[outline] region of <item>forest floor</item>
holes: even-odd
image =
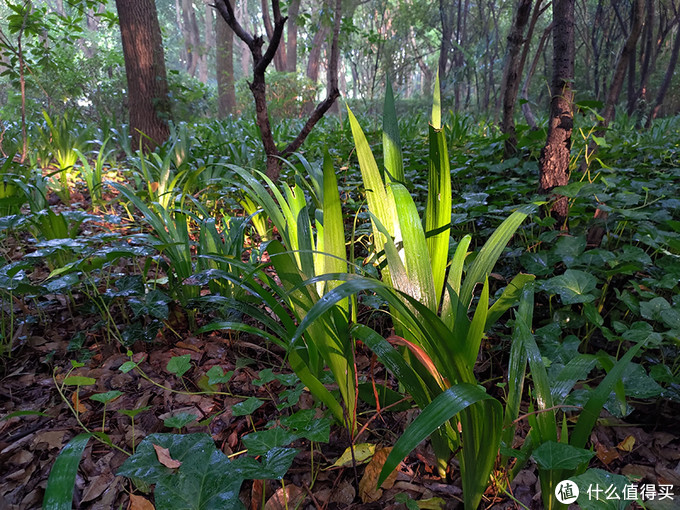
[[[119,450],[92,439],[87,446],[77,475],[73,509],[149,509],[153,498],[116,473],[136,444],[151,433],[171,431],[162,420],[180,413],[194,414],[197,419],[180,427],[183,433],[207,432],[226,455],[242,452],[241,437],[254,429],[259,430],[283,415],[276,407],[291,394],[284,377],[261,383],[263,371],[285,374],[284,353],[245,334],[216,332],[194,336],[188,327],[186,317],[177,309],[152,343],[139,341],[131,347],[132,358],[118,342],[108,342],[97,325],[97,316],[77,312],[87,304],[87,296],[75,293],[70,300],[62,295],[46,296],[52,302],[40,312],[41,321],[30,324],[17,319],[25,339],[3,363],[0,385],[0,414],[7,418],[0,420],[0,507],[4,510],[40,509],[49,473],[60,450],[77,434],[84,431],[104,431]],[[352,443],[345,429],[332,425],[328,443],[313,443],[301,438],[292,444],[299,452],[285,477],[285,485],[278,481],[245,481],[239,496],[246,508],[273,510],[288,508],[321,509],[361,508],[372,509],[422,508],[462,508],[460,480],[455,461],[450,463],[447,481],[438,477],[430,442],[422,443],[401,465],[389,489],[374,491],[367,488],[372,479],[374,483],[380,466],[359,462],[363,448],[389,448],[418,411],[407,406],[380,410],[363,402],[358,412],[361,433],[353,439],[356,465],[332,467]],[[666,399],[651,403],[631,403],[637,409],[624,420],[603,417],[590,437],[597,456],[591,465],[645,484],[671,485],[680,493],[680,440],[677,429],[680,406]],[[488,490],[481,505],[485,509],[542,508],[536,465],[530,462],[512,482],[509,496],[501,491],[502,479]],[[397,389],[397,383],[371,357],[370,351],[358,345],[356,356],[357,371],[368,380]],[[234,372],[224,392],[215,392],[206,387],[205,374],[215,366]],[[480,354],[479,371],[502,374],[498,354],[487,347]],[[249,416],[234,416],[233,405],[255,396],[265,403]],[[170,359],[188,355],[192,367],[180,378],[166,370]],[[93,378],[96,384],[75,389],[62,386],[66,374]],[[299,399],[292,409],[320,409],[307,392],[298,387]],[[680,508],[680,494],[653,502],[647,508],[665,509]],[[117,390],[123,394],[105,406],[88,398],[94,394]],[[137,369],[124,373],[120,367],[129,360],[138,363]],[[125,410],[141,410],[132,420]],[[84,364],[73,369],[75,360],[83,360]],[[526,422],[519,422],[519,437]],[[21,315],[28,316],[32,310],[25,309]]]

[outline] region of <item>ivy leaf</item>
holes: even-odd
[[[597,280],[593,275],[579,270],[567,269],[564,274],[551,278],[543,283],[543,290],[553,294],[559,294],[563,304],[586,303],[591,302],[595,299],[595,295],[590,293],[596,289]]]
[[[248,454],[252,456],[264,455],[273,448],[286,446],[296,440],[300,436],[280,428],[270,428],[272,429],[251,433],[242,438],[243,445],[248,449]]]
[[[226,455],[216,448],[212,438],[206,434],[151,434],[140,443],[134,455],[128,458],[117,472],[119,476],[139,479],[148,484],[155,484],[155,507],[167,510],[209,510],[218,508],[222,510],[242,510],[243,506],[239,499],[239,492],[244,478],[243,469],[237,461],[231,463]],[[171,459],[182,462],[178,469],[169,469],[160,463],[154,446],[167,449]]]
[[[572,446],[568,444],[551,441],[547,441],[540,446],[534,451],[532,456],[540,468],[548,470],[559,469],[563,469],[568,470],[575,469],[587,462],[594,456],[594,452]]]
[[[190,353],[185,355],[177,356],[171,358],[168,363],[166,369],[167,367],[168,372],[175,374],[178,377],[182,377],[191,367],[191,357]]]
[[[232,407],[232,415],[233,417],[250,415],[256,410],[263,405],[263,401],[255,397],[251,397],[246,400],[237,404]]]
[[[206,373],[208,377],[208,384],[212,386],[221,383],[228,383],[232,376],[234,372],[230,371],[225,374],[222,368],[216,365],[209,369]]]
[[[192,413],[182,412],[165,419],[163,422],[165,427],[171,428],[175,428],[180,429],[193,422],[198,420],[198,416]]]

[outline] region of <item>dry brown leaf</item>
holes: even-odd
[[[263,499],[264,500],[263,496],[264,486],[264,480],[253,480],[251,495],[250,510],[259,510],[261,507]]]
[[[180,461],[172,459],[169,450],[158,445],[152,444],[155,450],[159,461],[162,465],[171,469],[175,469],[180,467],[182,463]]]
[[[276,492],[265,504],[265,510],[283,510],[296,508],[301,504],[305,497],[305,493],[303,489],[294,485],[289,485],[287,483],[284,491],[283,487],[279,488]]]
[[[629,434],[626,438],[617,445],[617,448],[623,451],[628,452],[632,452],[634,446],[636,441],[634,436],[630,435]]]
[[[132,494],[130,494],[130,510],[155,510],[154,505],[150,501],[143,497]]]
[[[109,472],[105,474],[99,475],[89,479],[85,490],[81,499],[81,502],[85,502],[92,501],[100,497],[111,484],[113,480],[113,474]]]
[[[66,432],[65,430],[55,430],[51,431],[44,431],[37,433],[33,439],[32,444],[36,447],[42,443],[46,443],[49,449],[61,448],[63,444],[63,439]],[[45,449],[43,448],[35,448],[38,449]]]
[[[359,495],[363,503],[375,502],[381,498],[384,489],[389,489],[394,485],[398,472],[396,469],[391,473],[383,483],[380,488],[376,487],[377,482],[384,464],[392,448],[383,448],[375,452],[372,459],[366,467],[364,474],[359,484]]]
[[[74,408],[77,412],[82,414],[88,410],[86,406],[82,403],[77,392],[76,392],[74,393],[73,393],[71,398],[73,405]]]
[[[606,446],[601,443],[596,443],[596,455],[603,464],[607,465],[616,460],[621,458],[619,454],[615,448],[610,448]]]

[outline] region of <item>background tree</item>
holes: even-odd
[[[145,150],[151,149],[155,146],[164,142],[169,136],[168,120],[169,112],[168,88],[161,33],[154,0],[116,0],[116,6],[120,23],[121,38],[123,50],[128,88],[128,105],[133,146],[139,146],[140,142]]]
[[[278,180],[282,163],[281,159],[297,150],[302,144],[314,126],[330,108],[339,95],[337,79],[338,47],[338,36],[340,28],[342,9],[342,0],[335,0],[333,35],[329,60],[329,83],[326,97],[313,111],[296,137],[282,150],[278,149],[272,133],[266,96],[266,87],[265,72],[277,53],[287,17],[282,16],[279,0],[272,0],[273,25],[270,40],[265,51],[263,51],[264,37],[247,33],[235,17],[233,6],[226,0],[218,0],[215,5],[218,11],[237,36],[249,47],[253,60],[252,82],[248,84],[254,98],[256,107],[256,119],[267,158],[266,173],[274,181]]]
[[[221,16],[216,19],[217,32],[216,43],[216,61],[218,92],[218,113],[222,117],[235,112],[236,102],[234,80],[233,49],[234,35],[232,30]]]
[[[572,84],[574,77],[574,0],[553,0],[553,72],[549,121],[546,145],[542,150],[539,163],[539,192],[545,194],[550,193],[554,187],[567,185],[569,178],[569,169],[572,131],[573,127],[573,93]],[[560,225],[564,225],[568,212],[568,201],[566,196],[559,196],[550,207],[550,212]]]

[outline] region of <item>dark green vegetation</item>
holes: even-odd
[[[300,448],[342,453],[322,445],[332,433],[339,445],[370,442],[392,445],[399,436],[381,432],[380,420],[392,421],[413,404],[427,409],[397,443],[396,462],[449,418],[462,425],[463,438],[446,426],[433,437],[435,472],[461,479],[467,506],[477,505],[493,468],[493,495],[510,498],[505,483],[532,457],[538,464],[544,496],[560,479],[603,465],[586,449],[601,406],[612,416],[640,424],[645,434],[662,427],[680,401],[677,355],[680,315],[678,296],[680,233],[677,200],[673,195],[679,176],[677,144],[667,142],[664,134],[678,130],[676,118],[657,121],[652,130],[640,132],[620,121],[601,139],[598,157],[581,179],[558,191],[570,199],[569,232],[550,229],[552,220],[540,216],[534,193],[539,136],[522,138],[523,157],[499,160],[501,141],[491,126],[450,114],[426,134],[421,118],[400,124],[401,152],[390,145],[373,144],[376,158],[404,171],[381,177],[352,117],[326,121],[306,144],[307,149],[285,166],[282,194],[265,192],[265,178],[241,167],[258,154],[257,140],[244,122],[176,126],[170,141],[151,154],[120,156],[99,149],[119,133],[102,133],[64,118],[52,125],[61,133],[37,153],[55,154],[51,179],[9,159],[4,160],[2,307],[3,362],[10,387],[17,373],[53,373],[59,393],[36,405],[19,401],[7,407],[11,423],[45,423],[45,417],[15,414],[18,410],[44,412],[59,424],[72,420],[109,448],[138,451],[118,472],[154,485],[159,508],[212,508],[209,503],[174,507],[169,502],[178,483],[190,501],[233,500],[242,480],[284,477]],[[251,457],[187,459],[187,465],[201,465],[200,473],[181,468],[173,475],[154,463],[152,444],[168,448],[172,459],[182,461],[208,436],[149,436],[135,450],[136,432],[159,430],[152,417],[165,413],[165,430],[220,433],[244,416],[253,432],[240,439]],[[488,468],[474,462],[466,469],[465,430],[478,430],[483,440],[470,455],[489,455]],[[399,221],[401,238],[376,247],[374,228],[387,230],[390,214]],[[153,388],[204,407],[191,411],[177,403],[168,407],[149,393]],[[229,480],[218,492],[203,493],[197,483],[206,477]],[[443,197],[440,215],[452,209],[451,221],[419,220],[437,213],[430,197]],[[429,246],[439,238],[443,266],[427,263]],[[72,152],[85,163],[60,172],[58,162]],[[364,188],[395,204],[381,210]],[[588,247],[589,234],[601,228],[601,245]],[[450,206],[446,206],[446,167],[451,164]],[[450,469],[449,455],[462,452],[459,468]],[[205,345],[231,345],[218,356]],[[388,372],[369,362],[372,350]],[[307,466],[313,478],[318,475],[318,460]],[[590,118],[583,116],[579,128],[586,134]],[[625,453],[609,467],[625,466]],[[314,396],[298,411],[303,394]],[[608,214],[593,221],[596,207]],[[376,141],[377,131],[368,131],[368,142]],[[244,386],[244,375],[260,372]],[[442,291],[426,291],[435,281]],[[326,420],[312,410],[328,410]],[[377,192],[383,179],[393,183]],[[502,312],[519,301],[516,312]],[[602,476],[592,469],[581,476]]]
[[[660,117],[680,48],[675,4],[632,1],[625,20],[618,4],[611,15],[591,1],[575,11],[573,0],[555,0],[555,26],[542,17],[542,1],[496,5],[459,2],[454,24],[454,2],[324,3],[323,7],[273,0],[266,44],[253,38],[262,7],[219,0],[204,13],[190,0],[160,1],[116,0],[117,17],[103,2],[85,0],[69,4],[7,1],[0,8],[0,98],[0,246],[0,507],[17,509],[120,508],[144,509],[423,508],[563,509],[564,479],[576,483],[581,509],[673,508],[680,499],[678,413],[680,409],[680,206],[680,117]],[[526,58],[536,51],[521,97],[542,96],[530,82],[550,30],[556,34],[550,117],[523,112],[530,126],[517,122],[514,107]],[[326,45],[326,99],[316,108],[320,54]],[[336,97],[351,74],[352,101],[331,112]],[[602,51],[613,54],[622,35],[627,39],[615,62],[604,61]],[[419,56],[408,59],[396,43],[406,41]],[[628,72],[627,117],[619,96]],[[296,71],[300,54],[309,59],[306,77]],[[574,48],[574,28],[592,37]],[[646,104],[647,89],[658,91],[656,103]],[[229,26],[246,45],[238,52]],[[397,102],[387,75],[399,83]],[[669,97],[665,108],[673,112],[678,98]],[[207,119],[217,103],[221,120]],[[215,88],[207,63],[217,66]],[[209,49],[211,26],[218,40]]]

